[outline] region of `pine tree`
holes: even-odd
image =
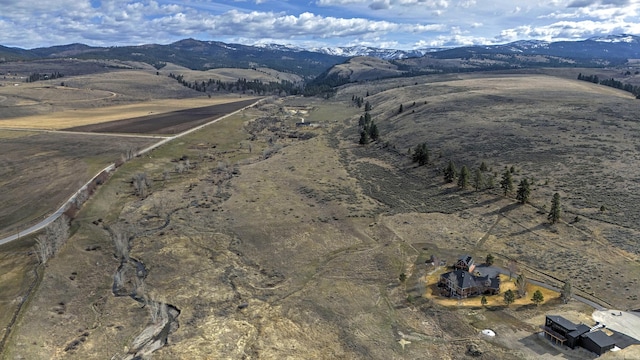
[[[526,178],[521,180],[518,186],[517,194],[516,195],[516,199],[522,204],[524,204],[528,202],[530,195],[531,191],[530,189],[530,185],[527,179]]]
[[[365,112],[371,111],[371,106],[369,102],[367,102],[369,101],[365,102]]]
[[[489,176],[485,178],[485,184],[486,188],[492,189],[495,188],[495,177],[491,175],[489,175]]]
[[[422,143],[422,144],[417,145],[414,151],[412,158],[413,162],[417,162],[421,166],[429,163],[429,157],[430,155],[426,143]]]
[[[539,289],[534,292],[532,297],[531,300],[537,306],[544,301],[544,297],[541,291]]]
[[[373,141],[377,141],[379,137],[379,132],[376,124],[372,122],[368,129],[369,135],[369,136]]]
[[[460,171],[460,173],[458,177],[458,187],[464,190],[467,186],[469,181],[469,171],[465,164],[463,165]]]
[[[506,197],[507,194],[512,192],[513,188],[513,182],[512,178],[511,173],[508,169],[506,169],[502,176],[502,179],[500,183],[500,186],[503,191],[503,193]]]
[[[504,301],[507,305],[508,306],[515,301],[515,296],[514,292],[510,289],[504,293],[504,297],[503,299]]]
[[[450,160],[447,166],[444,170],[444,180],[448,183],[449,183],[453,182],[457,175],[457,170],[452,160]]]
[[[403,111],[403,105],[401,104],[398,111],[398,114],[401,114]]]
[[[365,112],[364,117],[364,126],[368,126],[371,122],[371,114],[370,116],[369,112]]]
[[[486,256],[485,263],[487,266],[492,266],[494,262],[495,259],[493,255],[491,254],[489,254]]]
[[[361,130],[359,144],[364,145],[368,144],[369,142],[369,135],[367,131],[365,130],[363,130],[362,132]]]
[[[554,224],[560,220],[561,214],[560,196],[557,192],[553,195],[551,207],[550,211],[548,215],[548,220],[552,223],[550,224]]]
[[[475,190],[478,191],[483,187],[484,183],[484,179],[482,174],[481,169],[476,169],[472,180],[473,184]]]

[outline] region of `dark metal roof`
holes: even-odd
[[[547,315],[546,317],[565,329],[569,332],[573,331],[577,329],[577,325],[561,316],[555,315]]]
[[[590,327],[584,324],[578,324],[576,330],[575,330],[568,333],[567,336],[575,339],[576,338],[577,338],[585,333],[590,331]]]
[[[592,341],[598,346],[602,348],[610,346],[615,345],[615,341],[605,333],[601,331],[593,331],[595,332],[590,332],[583,335],[582,336],[586,338],[588,338]]]

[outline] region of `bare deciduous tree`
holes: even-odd
[[[115,249],[115,253],[116,257],[122,261],[128,261],[129,257],[129,253],[130,247],[129,240],[130,236],[129,233],[129,229],[125,226],[121,224],[116,224],[110,228],[111,232],[112,239],[114,243]]]
[[[526,296],[526,292],[527,280],[524,274],[519,274],[516,280],[517,291],[519,297],[523,297]]]
[[[125,162],[130,160],[134,158],[136,154],[136,150],[132,148],[127,148],[121,156],[122,161]]]
[[[38,235],[36,238],[35,252],[38,258],[39,263],[44,264],[51,258],[52,254],[52,248],[45,235]]]
[[[561,291],[561,298],[565,304],[569,302],[569,301],[573,295],[573,291],[571,281],[567,280],[564,285]]]
[[[140,197],[144,199],[148,195],[151,184],[151,180],[149,178],[146,173],[139,173],[133,176],[132,181],[134,188],[135,194]]]
[[[518,269],[517,262],[514,260],[509,260],[508,265],[507,263],[507,268],[509,271],[509,279],[511,279],[513,274],[517,273]]]
[[[165,214],[169,204],[168,205],[168,200],[164,197],[155,197],[152,202],[150,209],[151,212],[154,216],[159,217],[163,217]]]
[[[56,254],[69,237],[69,219],[66,215],[62,215],[57,219],[46,227],[44,234],[39,235],[36,239],[35,251],[39,261],[41,264],[45,264],[48,260]]]

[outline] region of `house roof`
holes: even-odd
[[[567,334],[567,336],[574,338],[574,339],[590,331],[590,327],[584,324],[579,324],[578,326],[577,324],[576,330],[572,331]]]
[[[481,284],[484,286],[484,283],[488,280],[491,282],[489,287],[494,288],[499,288],[499,278],[490,278],[487,276],[478,277],[464,270],[456,270],[443,274],[442,277],[449,279],[450,274],[454,274],[456,278],[455,282],[458,287],[463,289],[475,287]]]
[[[447,279],[447,280],[451,279],[452,273],[455,277],[455,282],[456,286],[463,289],[467,288],[476,287],[476,282],[473,275],[464,270],[456,270],[446,273],[442,274],[441,277]]]
[[[605,333],[601,331],[596,331],[592,332],[589,332],[581,336],[588,338],[592,341],[598,346],[602,348],[610,346],[615,345],[615,341],[609,336]]]
[[[577,325],[561,316],[555,315],[547,315],[546,317],[565,329],[569,332],[573,331],[577,329]]]
[[[458,260],[458,262],[462,262],[466,265],[468,266],[472,264],[473,262],[473,260],[471,256],[469,255],[462,255]]]
[[[490,288],[494,289],[498,289],[499,291],[500,285],[500,279],[497,277],[493,277],[495,278],[490,278],[491,281]]]

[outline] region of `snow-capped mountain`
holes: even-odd
[[[506,44],[494,45],[480,45],[450,48],[436,48],[409,50],[387,49],[363,46],[305,48],[293,45],[269,44],[248,45],[238,44],[228,44],[217,41],[202,41],[194,39],[185,39],[166,45],[151,44],[136,46],[106,47],[93,47],[81,44],[72,44],[27,50],[0,46],[0,61],[28,60],[61,58],[71,56],[84,59],[113,59],[143,62],[157,66],[168,62],[193,69],[202,70],[224,67],[246,68],[267,67],[280,71],[291,72],[307,78],[315,77],[334,65],[343,63],[350,58],[360,56],[367,56],[389,61],[402,61],[407,68],[412,61],[426,56],[432,59],[494,59],[493,66],[499,62],[503,68],[509,67],[528,66],[537,59],[547,66],[565,66],[569,64],[584,66],[598,66],[614,64],[624,64],[627,60],[640,58],[640,37],[626,34],[594,37],[586,40],[550,42],[535,40],[518,41]],[[415,66],[418,72],[424,64],[418,61]],[[539,60],[539,55],[548,59]]]
[[[588,41],[602,42],[613,43],[633,43],[637,44],[640,43],[640,39],[636,36],[625,34],[620,34],[618,35],[613,35],[594,37],[588,39]]]
[[[404,50],[379,48],[363,46],[337,47],[316,47],[304,48],[294,45],[268,44],[257,44],[254,46],[270,50],[285,51],[295,51],[293,52],[307,51],[319,53],[328,55],[344,57],[369,56],[379,58],[386,60],[394,60],[415,57],[421,57],[428,53],[441,50],[437,48],[429,49]]]
[[[361,56],[369,56],[379,58],[386,60],[392,60],[423,56],[427,53],[436,50],[425,49],[409,50],[387,49],[362,46],[353,46],[349,47],[324,47],[309,49],[312,51],[333,55],[350,57]]]

